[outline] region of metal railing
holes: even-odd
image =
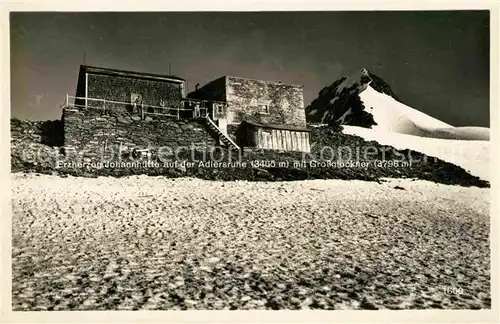
[[[232,146],[238,150],[240,150],[240,147],[232,140],[230,136],[219,128],[210,117],[207,116],[206,118],[207,122],[211,125],[211,127],[215,129],[219,132],[220,136],[223,136]]]
[[[174,117],[180,120],[180,111],[192,111],[189,109],[178,107],[168,107],[151,105],[141,104],[135,104],[128,102],[124,102],[104,99],[85,97],[76,97],[67,95],[65,100],[64,107],[67,108],[84,108],[101,110],[103,113],[117,106],[123,106],[124,110],[129,109],[137,110],[141,114],[143,118],[147,115],[152,115]],[[73,103],[69,102],[73,100]]]
[[[181,101],[186,105],[190,106],[193,111],[194,118],[204,118],[209,117],[213,114],[217,113],[218,107],[227,107],[227,102],[222,101],[218,101],[197,99],[192,99],[186,98]]]
[[[209,117],[213,107],[227,106],[226,102],[202,100],[198,99],[192,99],[184,98],[180,100],[180,107],[170,107],[140,104],[135,104],[128,102],[124,102],[97,98],[85,97],[79,97],[66,95],[65,101],[63,105],[66,108],[72,108],[93,109],[100,110],[104,113],[108,110],[115,110],[115,106],[123,106],[123,110],[131,109],[139,112],[144,120],[145,115],[150,115],[172,117],[179,119],[181,118],[181,112],[191,111],[193,119]]]

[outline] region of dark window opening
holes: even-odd
[[[263,104],[261,105],[259,105],[259,109],[261,113],[268,114],[269,114],[269,105]]]

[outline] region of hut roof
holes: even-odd
[[[299,131],[306,132],[310,132],[311,130],[306,127],[300,126],[283,125],[275,124],[268,124],[260,123],[253,121],[249,120],[245,120],[241,123],[243,124],[247,124],[254,127],[264,128],[280,130]]]
[[[99,67],[94,66],[82,65],[81,68],[83,72],[111,75],[131,77],[139,78],[152,79],[175,82],[181,83],[185,81],[185,79],[175,76],[171,75],[166,75],[151,73],[139,72],[115,69]]]

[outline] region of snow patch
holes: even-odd
[[[368,141],[375,141],[383,145],[393,146],[397,149],[408,149],[438,158],[461,167],[473,175],[477,176],[484,180],[490,181],[490,142],[487,140],[461,140],[434,138],[424,137],[378,130],[354,126],[344,126],[343,132],[347,134],[360,136]]]
[[[349,108],[338,120],[337,118],[337,122],[340,124],[344,124],[345,122],[346,117],[348,117],[352,112],[352,108]]]
[[[373,116],[377,126],[373,127],[381,130],[406,134],[417,135],[418,128],[432,129],[454,127],[437,119],[399,102],[392,97],[374,90],[369,84],[364,91],[359,94],[361,100],[365,107],[372,107],[368,110]]]

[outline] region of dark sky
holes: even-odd
[[[489,126],[489,11],[435,11],[429,12],[243,12],[211,13],[207,12],[175,13],[90,13],[11,13],[11,69],[12,117],[24,119],[59,119],[66,92],[74,96],[78,71],[85,51],[87,64],[112,68],[168,74],[168,63],[172,61],[172,73],[188,80],[189,91],[198,83],[202,84],[223,75],[229,75],[305,85],[304,97],[306,105],[315,98],[320,90],[340,77],[364,68],[384,79],[403,102],[430,115],[456,126],[468,125]]]

